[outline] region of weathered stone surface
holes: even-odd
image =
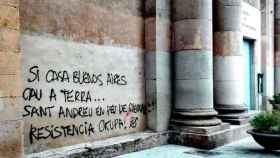
[[[148,128],[157,131],[164,131],[168,129],[169,120],[171,108],[171,56],[169,52],[170,50],[170,35],[171,37],[170,26],[171,24],[169,15],[170,13],[170,0],[147,0],[145,6],[145,49],[147,53],[145,55],[145,68],[146,90],[146,101],[148,113],[147,114],[147,122]]]
[[[165,131],[168,129],[170,114],[171,116],[171,86],[170,84],[171,80],[155,79],[157,80],[146,80],[146,94],[147,112],[148,128],[157,131]]]
[[[99,44],[130,46],[141,48],[143,48],[144,42],[144,22],[142,16],[136,16],[132,14],[124,14],[117,9],[114,11],[107,9],[103,6],[97,5],[88,1],[67,0],[53,1],[44,0],[40,2],[36,0],[22,0],[20,5],[21,25],[22,30],[40,33],[48,33],[65,38],[65,39],[70,40],[85,42],[87,41]],[[115,7],[113,4],[119,4],[121,5],[120,1],[110,1],[110,4],[107,0],[98,2],[111,7]],[[130,4],[143,3],[139,0],[131,1],[123,4]],[[143,6],[141,5],[132,10],[138,11]],[[115,6],[118,8],[118,5]]]
[[[210,116],[213,117],[217,115],[217,112],[212,109],[213,108],[209,108],[207,109],[202,109],[186,110],[182,110],[184,109],[180,110],[180,109],[175,111],[176,112],[173,112],[174,117],[178,118],[191,117],[198,118],[206,116]]]
[[[223,122],[231,123],[229,124],[236,125],[242,125],[250,123],[249,122],[249,118],[243,118],[245,119],[236,118],[230,119],[220,118],[224,121]]]
[[[18,30],[9,29],[4,27],[0,27],[0,51],[3,52],[3,51],[8,52],[19,52],[19,36],[20,34]]]
[[[21,113],[22,115],[22,108],[20,108],[22,105],[22,99],[19,95],[19,97],[8,97],[0,96],[0,122],[2,121],[6,121],[20,119],[22,118]],[[1,126],[1,128],[5,128],[5,126]]]
[[[220,124],[222,122],[214,116],[218,113],[213,110],[213,84],[212,75],[213,71],[212,66],[212,47],[213,43],[212,24],[212,0],[191,0],[187,1],[179,0],[173,0],[173,7],[174,14],[173,19],[173,26],[172,49],[175,53],[173,62],[175,71],[174,82],[174,110],[173,110],[171,123],[177,126],[211,126]]]
[[[171,116],[173,116],[170,122],[171,125],[175,128],[180,130],[182,128],[195,127],[199,128],[202,127],[206,127],[219,125],[222,123],[221,120],[217,119],[216,115],[218,114],[213,108],[210,107],[208,108],[185,109],[175,109]]]
[[[22,158],[24,149],[23,148],[23,139],[22,134],[23,130],[23,122],[18,120],[16,121],[0,121],[0,157],[3,158]]]
[[[267,14],[268,6],[266,6],[266,1],[262,1],[262,7],[265,8],[265,11],[261,12],[261,22],[262,20],[261,27],[261,31],[262,35],[268,34],[267,33],[267,29],[265,28],[270,27],[272,26],[270,26],[271,24],[267,22],[269,19],[269,15],[272,16],[272,14],[270,15],[271,14]],[[274,17],[273,20],[274,22]]]
[[[156,79],[157,77],[157,73],[156,68],[157,70],[157,65],[156,60],[157,62],[156,53],[154,52],[147,52],[149,53],[145,53],[145,79]]]
[[[147,105],[147,109],[148,113],[147,112],[147,117],[148,123],[147,121],[147,126],[149,129],[156,130],[157,126],[157,110],[158,106],[157,99],[158,101],[157,92],[157,82],[154,78],[154,80],[146,80],[145,83],[145,100]]]
[[[0,51],[0,75],[20,75],[21,65],[21,55],[20,53],[16,53],[8,51],[6,52]]]
[[[123,136],[116,137],[94,142],[92,143],[81,144],[73,146],[65,147],[34,154],[27,155],[27,158],[59,158],[63,157],[76,158],[76,157],[83,158],[93,157],[97,158],[110,157],[118,156],[119,155],[137,151],[146,149],[157,146],[166,144],[170,135],[167,132],[155,133],[147,131],[147,132],[136,133]]]
[[[2,74],[4,75],[0,75],[0,96],[5,97],[10,97],[21,96],[22,94],[22,88],[21,90],[22,83],[22,79],[20,74]]]
[[[19,5],[19,0],[1,0],[0,5],[6,5],[14,7],[18,7]]]
[[[192,132],[179,132],[173,131],[170,135],[169,143],[174,144],[190,146],[195,147],[202,149],[212,149],[223,145],[231,142],[236,141],[249,136],[246,132],[247,130],[251,128],[249,124],[244,124],[246,125],[236,126],[230,125],[230,129],[226,129],[221,131],[214,132],[209,134],[199,134]]]
[[[55,106],[52,110],[52,117],[40,117],[27,115],[25,118],[25,130],[24,134],[26,139],[25,143],[26,153],[37,152],[48,149],[101,139],[141,131],[146,127],[146,114],[144,109],[143,112],[130,112],[119,114],[97,116],[96,112],[90,117],[78,117],[74,119],[70,118],[60,118],[57,116],[60,106],[65,108],[80,107],[96,108],[100,106],[104,108],[111,105],[128,104],[133,103],[145,106],[144,54],[144,50],[133,48],[127,48],[78,43],[55,38],[48,36],[32,36],[22,33],[21,44],[23,55],[23,73],[24,88],[28,87],[32,87],[43,90],[43,98],[39,101],[33,100],[24,102],[24,105],[31,105],[37,107],[45,107],[53,105]],[[51,138],[37,140],[33,137],[33,144],[30,138],[31,123],[33,127],[58,126],[79,125],[85,122],[92,123],[96,131],[91,135],[80,135],[61,137],[55,139]],[[87,103],[83,102],[66,102],[60,91],[64,89],[82,90],[91,92],[92,101]],[[73,76],[73,71],[87,72],[91,74],[101,74],[102,83],[82,84],[80,83],[76,84],[71,81]],[[134,128],[129,128],[125,126],[119,126],[116,128],[102,129],[102,121],[108,121],[117,119],[126,120],[127,124],[131,118],[138,118],[137,124]],[[71,82],[64,82],[55,80],[49,83],[46,80],[45,75],[49,70],[60,71],[67,71]],[[29,82],[26,80],[32,76],[28,70],[33,66],[38,66],[42,79],[38,82]],[[108,78],[108,73],[118,74],[120,76],[124,76],[126,83],[120,84],[110,84]],[[51,102],[48,98],[48,94],[53,87],[57,95],[57,100]],[[44,134],[48,134],[45,130]]]
[[[187,50],[190,49],[203,49],[212,50],[212,22],[208,20],[189,19],[185,20],[178,21],[173,24],[174,34],[173,42],[174,46],[173,47],[173,51]]]
[[[243,39],[242,33],[238,32],[226,31],[222,31],[224,32],[215,32],[214,35],[214,56],[241,56],[242,54],[241,48],[242,42],[242,37]]]
[[[214,1],[214,7],[213,5],[214,10],[214,14],[213,16],[215,17],[214,28],[215,31],[241,31],[241,5],[227,5],[222,2],[218,1]]]
[[[274,34],[276,34],[277,35],[280,34],[280,17],[279,17],[279,19],[276,19],[274,20]],[[280,9],[280,8],[279,8]],[[280,15],[279,16],[280,16]]]
[[[156,5],[157,11],[160,10],[170,10],[171,8],[170,9],[171,1],[173,0],[156,0]]]
[[[21,117],[21,108],[22,102],[21,97],[22,91],[21,87],[22,83],[21,76],[21,66],[19,48],[19,15],[18,0],[1,0],[0,5],[0,158],[22,158],[24,149],[23,146],[23,139],[22,135],[23,131],[23,121],[19,120]]]
[[[243,69],[244,61],[243,56],[229,56],[225,57],[221,56],[215,56],[214,59],[214,101],[215,109],[219,110],[220,114],[223,114],[223,112],[232,111],[242,112],[246,110],[244,103],[245,102],[244,93],[245,92],[244,85],[245,74]],[[238,107],[235,106],[237,105]]]
[[[169,19],[170,15],[170,0],[146,0],[145,3],[145,17],[155,17],[155,16],[167,18]]]
[[[148,113],[147,114],[148,124],[148,128],[157,131],[163,131],[168,129],[169,120],[171,111],[171,69],[170,71],[171,63],[171,56],[169,52],[149,52],[145,54],[145,67],[146,89],[146,100]]]
[[[170,98],[171,94],[166,94],[160,97],[162,98],[158,100],[160,100],[159,107],[157,111],[158,111],[157,120],[158,122],[156,131],[167,131],[169,126],[171,114],[172,104],[170,104],[171,100]],[[165,100],[167,100],[167,102],[165,103],[160,103],[163,102]]]
[[[274,62],[275,66],[280,66],[280,53],[276,52],[278,53],[275,53],[275,58]]]
[[[232,81],[226,80],[224,81],[214,81],[214,100],[215,104],[236,105],[240,105],[244,103],[245,101],[244,94],[244,90],[241,88],[244,87],[242,81]]]
[[[221,118],[232,119],[239,118],[237,119],[242,119],[249,118],[250,117],[249,113],[245,112],[244,112],[240,114],[238,113],[234,113],[224,114],[220,114],[219,117]]]
[[[216,104],[215,107],[216,110],[222,113],[220,114],[222,115],[224,114],[235,113],[236,116],[238,112],[239,113],[241,114],[239,115],[243,115],[245,112],[246,110],[247,112],[247,107],[243,104]]]
[[[171,89],[170,81],[159,79],[156,80],[146,80],[146,85],[150,90],[147,92],[146,90],[146,96],[147,108],[148,112],[147,115],[148,123],[148,127],[156,131],[165,131],[168,129],[170,114],[171,116],[171,93],[170,89]]]
[[[181,51],[174,53],[174,57],[175,61],[174,60],[175,72],[176,76],[174,77],[177,79],[208,79],[212,78],[212,74],[213,70],[212,69],[212,54],[210,51],[190,50],[184,50],[186,51]]]
[[[204,117],[206,118],[192,119],[194,118],[189,119],[183,118],[184,119],[174,118],[171,120],[171,124],[173,124],[177,126],[191,126],[202,127],[207,126],[205,127],[210,126],[214,126],[218,125],[222,123],[222,121],[218,119],[213,117],[213,119],[212,119],[208,117]]]
[[[145,3],[145,17],[155,17],[156,15],[157,6],[156,4],[158,0],[146,0]]]
[[[221,115],[225,113],[235,112],[240,114],[246,110],[244,104],[245,100],[244,95],[244,82],[245,78],[243,69],[244,61],[241,48],[242,48],[242,42],[243,36],[241,33],[242,29],[241,25],[242,21],[242,0],[218,0],[214,2],[214,17],[217,17],[214,21],[214,87],[214,107]],[[235,106],[240,106],[241,108],[236,109]]]
[[[171,77],[171,68],[170,70],[171,64],[171,56],[169,52],[147,52],[149,53],[145,53],[145,78],[148,79],[164,79],[169,80]]]
[[[244,73],[244,57],[242,56],[214,56],[214,66],[213,64],[214,72],[214,81],[218,82],[219,81],[240,81],[244,80],[245,76],[244,78],[245,71]]]
[[[84,3],[86,3],[89,5],[94,5],[99,6],[107,10],[115,12],[120,12],[124,14],[126,14],[138,16],[142,16],[143,14],[142,10],[144,3],[143,1],[139,0],[128,0],[130,1],[124,0],[117,0],[119,1],[111,0],[84,0]],[[70,1],[66,1],[64,2],[72,3],[76,0],[71,0]]]
[[[169,52],[171,47],[171,24],[170,19],[166,18],[163,18],[158,16],[156,20],[156,50],[162,52]]]
[[[175,80],[175,109],[191,110],[200,109],[207,109],[213,107],[213,83],[212,79],[196,79],[194,80]]]
[[[275,71],[274,69],[275,75],[275,87],[274,87],[276,95],[278,93],[280,93],[280,82],[279,84],[280,78],[280,66],[277,65],[274,67]]]
[[[171,86],[170,81],[172,80],[164,79],[158,79],[157,82],[157,102],[159,105],[158,110],[164,112],[162,113],[159,112],[159,114],[163,117],[165,117],[165,119],[158,119],[159,123],[160,121],[165,122],[166,126],[168,123],[167,123],[169,119],[168,119],[170,115],[171,107],[167,107],[167,106],[171,106]],[[166,113],[163,116],[162,114]]]
[[[170,52],[157,52],[156,57],[156,61],[157,65],[156,68],[156,74],[158,79],[161,79],[167,82],[171,80],[171,56]]]
[[[171,0],[156,0],[156,16],[160,17],[161,18],[165,18],[170,19],[171,15]]]
[[[150,17],[145,19],[145,49],[148,51],[155,51],[168,52],[170,51],[170,47],[171,41],[170,43],[171,36],[170,25],[170,20],[165,18],[162,18],[157,16],[155,17]]]
[[[4,75],[0,75],[0,96],[3,97],[16,97],[21,96],[22,92],[21,85],[22,87],[22,79],[20,75],[21,74],[2,74]]]
[[[274,35],[274,42],[275,40],[274,48],[275,52],[274,57],[275,64],[276,66],[280,65],[280,35],[276,35],[278,34]]]
[[[145,19],[145,47],[146,51],[156,51],[156,42],[157,38],[156,21],[156,17],[150,17]]]
[[[19,28],[19,15],[18,8],[14,6],[11,6],[0,3],[0,8],[1,12],[0,17],[0,27],[6,27],[12,29],[18,30]]]
[[[177,130],[178,132],[193,133],[200,134],[204,134],[208,135],[212,133],[222,131],[220,130],[225,130],[230,128],[230,125],[227,123],[223,123],[219,126],[214,126],[200,127],[184,126],[186,127],[172,126],[171,124],[170,130],[172,131]],[[170,139],[172,139],[171,137]]]
[[[186,19],[207,19],[211,20],[212,18],[212,0],[173,0],[173,9],[172,11],[173,21],[178,21]]]
[[[280,18],[280,2],[278,0],[274,0],[274,14],[275,20],[279,20]]]

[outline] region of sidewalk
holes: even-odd
[[[280,151],[267,151],[263,150],[263,148],[257,144],[255,142],[252,137],[249,137],[244,139],[212,150],[202,150],[189,147],[180,146],[174,145],[166,145],[138,152],[128,154],[117,157],[119,158],[207,158],[261,158],[280,158]]]

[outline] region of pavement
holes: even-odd
[[[122,155],[116,158],[280,158],[280,150],[276,151],[267,151],[265,150],[254,141],[252,137],[248,137],[239,141],[211,150],[203,150],[190,147],[187,147],[175,145],[165,145],[141,151],[128,154]]]

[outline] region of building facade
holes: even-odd
[[[27,156],[32,157],[72,157],[109,157],[144,149],[163,144],[171,143],[209,149],[246,137],[246,129],[250,128],[248,122],[250,115],[256,111],[272,109],[267,100],[280,92],[279,43],[280,0],[130,0],[61,0],[57,1],[45,0],[1,0],[0,5],[0,150],[0,158],[21,157]]]

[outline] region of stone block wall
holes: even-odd
[[[0,63],[0,131],[0,158],[10,158],[12,157],[17,158],[23,155],[22,122],[20,115],[21,103],[21,73],[20,69],[21,63],[21,53],[19,45],[19,36],[20,32],[19,27],[20,26],[19,19],[19,0],[2,0],[0,3]]]
[[[1,127],[7,127],[0,130],[0,157],[22,157],[24,152],[28,154],[55,148],[117,136],[142,131],[147,128],[157,131],[167,131],[171,110],[171,66],[170,43],[170,1],[149,0],[145,1],[139,0],[62,0],[58,1],[40,0],[1,0],[0,5],[0,58],[0,121]]]
[[[21,44],[23,56],[22,70],[23,74],[23,95],[24,103],[23,108],[25,148],[26,154],[89,141],[93,142],[100,139],[142,131],[146,128],[146,116],[144,70],[144,20],[142,10],[144,5],[142,0],[61,0],[57,1],[41,0],[21,0],[20,6],[21,28]]]
[[[244,117],[241,112],[247,110],[243,105],[242,91],[240,89],[242,74],[236,70],[242,69],[242,33],[241,28],[242,0],[172,0],[59,0],[55,1],[47,0],[1,0],[0,5],[0,151],[0,157],[22,157],[24,149],[26,154],[35,153],[46,150],[86,142],[94,142],[106,138],[140,132],[146,129],[151,129],[155,131],[167,131],[170,119],[172,102],[176,105],[172,115],[178,114],[177,123],[187,125],[215,125],[220,124],[213,107],[220,112],[219,116],[225,121],[237,116],[237,123]],[[266,32],[270,27],[263,26],[263,38],[272,41],[272,32]],[[244,0],[252,6],[260,9],[260,0]],[[272,16],[267,8],[267,14],[262,14],[272,23]],[[263,50],[271,51],[268,60],[272,62],[271,45]],[[263,69],[269,73],[273,70],[271,66]],[[278,17],[276,12],[276,26]],[[276,44],[276,58],[278,48]],[[276,73],[278,64],[276,59]],[[273,75],[268,79],[272,81]]]

